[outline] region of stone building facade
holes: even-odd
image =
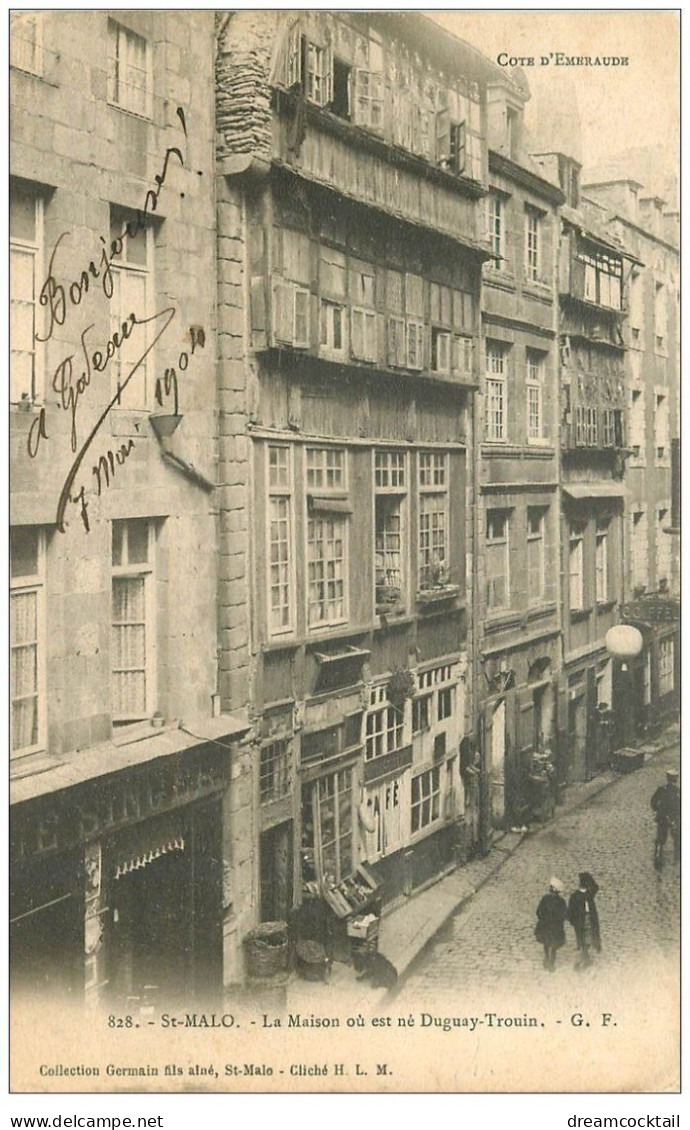
[[[477,412],[477,536],[475,612],[478,659],[475,676],[479,706],[479,740],[491,793],[491,815],[494,826],[523,824],[539,806],[556,732],[557,680],[561,668],[558,468],[559,432],[557,255],[559,236],[558,209],[565,195],[529,157],[523,118],[528,91],[525,82],[504,80],[489,88],[489,193],[485,201],[488,239],[492,257],[485,266],[482,305],[484,379]]]
[[[246,978],[243,942],[259,923],[280,920],[343,955],[347,917],[408,895],[488,843],[493,828],[547,818],[556,791],[606,765],[611,746],[642,738],[678,704],[678,562],[671,461],[678,448],[678,257],[672,217],[634,182],[593,178],[583,193],[577,161],[533,145],[523,128],[528,85],[418,13],[265,12],[32,12],[13,17],[11,43],[11,748],[13,985],[98,1003],[168,1004],[175,996],[211,1001]],[[630,669],[610,660],[605,632],[623,620],[640,627],[646,647]]]
[[[14,986],[121,1004],[126,1000],[215,993],[221,984],[223,907],[233,901],[235,858],[222,859],[221,840],[231,838],[237,789],[232,743],[247,725],[228,711],[246,706],[246,689],[219,684],[217,665],[217,493],[215,272],[213,16],[200,12],[45,13],[13,16],[11,43],[11,161],[10,214],[12,309],[10,392],[11,494],[11,656],[12,948]],[[239,623],[245,618],[244,597],[231,607]]]
[[[255,737],[254,912],[266,919],[316,913],[313,906],[324,893],[331,912],[364,866],[389,899],[426,881],[463,851],[465,795],[459,746],[471,729],[469,690],[471,508],[472,399],[478,381],[484,188],[486,183],[486,77],[491,65],[417,16],[236,13],[221,22],[217,68],[218,95],[221,424],[240,412],[243,435],[221,439],[221,476],[228,492],[245,490],[252,600],[249,673]],[[239,443],[246,462],[232,459]],[[220,662],[232,663],[230,646]]]

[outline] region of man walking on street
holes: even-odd
[[[661,869],[663,862],[663,851],[670,830],[674,851],[674,862],[680,862],[680,791],[677,783],[679,774],[675,771],[668,771],[666,786],[658,786],[651,799],[651,807],[654,813],[657,826],[654,849],[654,864],[657,869]]]
[[[552,877],[550,881],[549,892],[542,897],[537,908],[537,924],[535,928],[535,939],[542,944],[544,949],[544,967],[551,972],[555,970],[557,950],[565,944],[565,932],[564,925],[568,915],[567,906],[562,896],[564,885],[559,879]]]

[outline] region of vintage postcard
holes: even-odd
[[[10,890],[11,1088],[16,1094],[134,1092],[648,1092],[673,1096],[680,1087],[680,540],[679,11],[492,11],[16,8],[10,15]]]

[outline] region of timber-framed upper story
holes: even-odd
[[[246,171],[253,163],[285,167],[304,181],[323,186],[398,217],[450,235],[481,252],[485,249],[484,215],[480,200],[487,190],[487,85],[501,73],[484,56],[419,13],[262,12],[229,13],[219,17],[216,79],[219,168],[222,174]]]

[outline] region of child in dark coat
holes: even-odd
[[[549,887],[549,892],[542,897],[537,908],[537,924],[535,930],[535,937],[544,947],[544,967],[550,971],[555,970],[557,950],[565,944],[565,932],[564,925],[568,915],[568,909],[562,894],[564,888],[563,884],[559,879],[552,877]]]

